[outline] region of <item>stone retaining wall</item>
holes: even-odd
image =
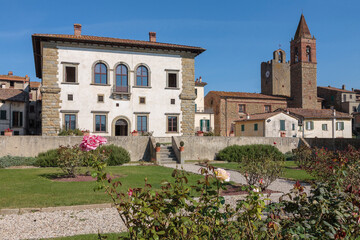
[[[327,148],[331,150],[342,150],[346,149],[349,145],[353,146],[358,149],[360,148],[360,139],[342,138],[334,138],[336,139],[330,138],[305,138],[306,142],[312,147],[325,148]]]

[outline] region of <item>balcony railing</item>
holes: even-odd
[[[130,90],[129,86],[113,86],[113,88],[112,92],[116,94],[130,94],[130,93],[129,89]]]

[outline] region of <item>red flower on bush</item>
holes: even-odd
[[[294,185],[294,189],[300,190],[299,191],[299,192],[303,192],[304,191],[304,187],[301,185],[299,181],[297,181]]]

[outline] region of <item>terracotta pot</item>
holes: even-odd
[[[13,132],[4,132],[4,135],[7,136],[12,136],[13,134]]]
[[[133,131],[132,136],[138,136],[138,132],[134,132]]]
[[[84,132],[83,135],[85,136],[89,136],[90,134],[90,132]]]
[[[203,133],[197,133],[197,136],[203,136]]]
[[[179,149],[180,152],[183,152],[184,151],[184,147],[182,146],[180,146]]]
[[[155,151],[158,152],[160,152],[160,147],[155,147]]]
[[[234,133],[230,133],[230,137],[234,137],[236,135]]]

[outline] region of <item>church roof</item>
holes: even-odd
[[[303,14],[301,14],[301,17],[295,34],[294,39],[303,38],[311,38],[311,34],[306,22]]]

